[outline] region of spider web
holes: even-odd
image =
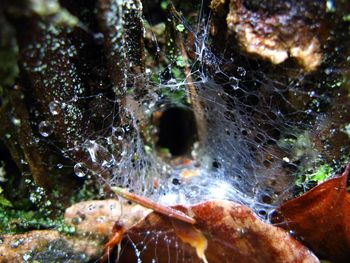
[[[104,111],[102,115],[103,123],[101,129],[89,130],[84,134],[83,142],[73,148],[62,150],[64,154],[81,149],[85,154],[74,166],[75,176],[99,181],[102,186],[119,186],[167,205],[183,204],[188,205],[211,199],[225,199],[245,204],[266,221],[276,206],[293,195],[296,175],[307,168],[314,167],[324,160],[323,153],[314,147],[315,127],[325,119],[333,94],[324,94],[320,88],[323,84],[315,81],[315,76],[308,74],[289,61],[282,65],[272,66],[268,63],[241,53],[238,48],[226,43],[219,49],[210,33],[212,18],[203,3],[199,3],[198,13],[194,14],[184,11],[185,15],[177,13],[170,18],[179,28],[177,33],[185,39],[190,59],[184,61],[179,49],[168,49],[168,44],[178,41],[160,39],[152,29],[147,29],[151,36],[151,44],[146,45],[147,54],[153,63],[163,60],[153,68],[146,64],[146,71],[141,74],[128,74],[126,83],[134,83],[142,79],[145,92],[135,92],[131,84],[126,93],[126,104],[117,96],[108,92],[72,98],[84,102],[93,98],[95,102],[86,114]],[[173,107],[193,112],[198,134],[193,136],[196,140],[180,158],[190,159],[189,163],[174,163],[174,156],[165,159],[158,144],[160,129],[152,120],[157,112],[162,116]],[[136,244],[130,240],[138,260],[146,247],[149,233],[145,233],[145,242]],[[332,83],[337,82],[337,73],[342,72],[342,68],[333,68],[331,72],[325,71]],[[49,136],[51,130],[48,123],[40,122],[39,132],[45,137]],[[151,239],[157,245],[157,239],[178,242],[167,238],[167,234],[161,231]],[[156,24],[145,3],[145,19],[152,27]],[[54,115],[61,109],[55,101],[50,104],[50,113]],[[175,261],[184,261],[180,248]],[[155,47],[156,53],[152,53],[150,46]],[[193,99],[200,108],[194,107]],[[190,70],[186,73],[186,62]],[[110,107],[100,107],[104,103]],[[192,14],[195,19],[186,17]],[[98,38],[100,33],[93,35]]]
[[[210,30],[210,15],[201,13],[193,25],[181,15],[172,18],[194,37],[194,59],[190,62],[190,73],[174,77],[173,67],[184,71],[184,67],[177,67],[177,56],[167,54],[165,48],[158,43],[154,33],[153,36],[158,52],[157,56],[162,56],[168,59],[169,63],[163,71],[155,72],[151,68],[142,75],[128,75],[128,81],[143,78],[146,92],[141,95],[131,93],[129,104],[112,113],[114,120],[123,115],[127,121],[121,126],[115,121],[107,127],[107,134],[93,139],[88,138],[82,146],[96,168],[90,170],[83,161],[75,164],[75,171],[78,176],[83,176],[89,172],[99,176],[104,173],[103,179],[109,186],[118,185],[167,205],[182,204],[190,204],[215,198],[231,200],[245,204],[265,216],[286,197],[290,196],[294,183],[293,170],[296,166],[289,160],[293,159],[284,142],[289,138],[295,138],[311,129],[315,113],[307,107],[294,105],[289,98],[291,92],[297,94],[308,93],[296,87],[303,84],[305,75],[302,70],[295,67],[279,69],[287,76],[276,76],[264,62],[246,57],[237,51],[233,54],[229,46],[225,52],[217,52],[211,47]],[[192,146],[191,165],[173,165],[159,156],[156,142],[146,142],[139,124],[151,126],[152,113],[159,111],[163,113],[170,107],[178,107],[192,110],[197,118],[201,113],[204,117],[197,125],[204,125],[204,138]],[[187,92],[197,100],[202,109],[193,108],[186,100],[172,102],[172,97],[178,92]],[[184,177],[184,170],[196,176]],[[153,127],[153,132],[157,137],[157,127]],[[196,88],[192,91],[187,88],[191,85]],[[310,122],[299,124],[304,119]],[[160,186],[154,188],[155,183]]]

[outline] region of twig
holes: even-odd
[[[151,200],[145,197],[142,197],[135,194],[131,193],[124,189],[119,187],[111,187],[111,189],[114,193],[123,198],[136,203],[145,207],[153,210],[159,213],[169,217],[174,218],[179,220],[190,224],[194,224],[196,223],[195,219],[192,218],[188,216],[184,213],[173,208],[162,205]]]
[[[184,69],[186,76],[187,80],[186,82],[188,99],[190,100],[193,110],[197,127],[199,143],[200,142],[204,143],[206,131],[206,126],[205,121],[204,112],[199,100],[196,88],[193,84],[193,80],[191,74],[191,70],[188,61],[188,57],[184,43],[184,41],[180,33],[176,33],[177,40],[181,53],[184,63]],[[170,11],[177,16],[180,16],[172,2],[170,2]]]

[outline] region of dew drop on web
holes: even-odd
[[[85,164],[80,162],[80,163],[75,164],[74,167],[74,173],[77,175],[75,176],[81,177],[81,178],[86,176],[87,172],[87,168]]]
[[[114,136],[117,140],[121,141],[123,140],[125,135],[125,131],[124,128],[120,127],[113,127],[112,130],[112,136]]]
[[[60,113],[61,109],[59,102],[55,101],[53,101],[49,103],[49,109],[51,114],[54,115],[58,115]]]
[[[51,135],[53,132],[53,127],[51,123],[47,121],[44,121],[40,122],[38,127],[39,131],[39,132],[43,137],[47,137]]]

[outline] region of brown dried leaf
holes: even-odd
[[[302,239],[316,254],[330,259],[337,262],[350,262],[350,196],[346,190],[346,183],[350,167],[350,163],[342,176],[331,179],[317,186],[301,196],[283,204],[278,210],[282,216],[276,221],[280,222],[284,222],[284,227],[291,230],[295,231],[296,235]]]
[[[194,217],[197,223],[193,226],[169,218],[152,212],[142,221],[127,231],[123,243],[119,262],[137,262],[138,257],[144,262],[152,262],[152,258],[158,262],[201,262],[206,260],[211,263],[236,262],[319,262],[317,258],[306,248],[294,239],[285,231],[280,228],[264,223],[255,216],[251,210],[244,206],[233,202],[215,200],[198,204],[188,208],[176,207]],[[202,256],[200,251],[205,252]],[[203,259],[198,259],[198,255]]]

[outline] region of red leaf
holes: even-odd
[[[350,167],[350,163],[344,172],[342,176],[331,179],[317,186],[301,196],[285,203],[277,210],[282,216],[278,221],[283,223],[283,227],[294,231],[297,236],[301,239],[318,255],[337,262],[350,262],[350,196],[346,190],[346,183]]]
[[[189,208],[177,207],[195,218],[197,224],[191,225],[153,212],[140,222],[127,231],[123,243],[119,262],[137,262],[138,258],[145,262],[205,262],[216,263],[233,262],[237,263],[256,262],[319,262],[317,258],[306,248],[297,241],[290,237],[288,233],[282,229],[265,223],[258,219],[250,209],[242,205],[227,201],[215,200],[198,204]]]

